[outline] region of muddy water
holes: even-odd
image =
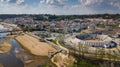
[[[12,39],[7,40],[11,43],[12,47],[11,51],[10,52],[6,54],[0,55],[0,64],[1,62],[4,66],[5,67],[24,67],[24,63],[20,60],[22,59],[17,58],[15,53],[15,49],[18,48],[22,48],[19,46],[19,42],[18,44],[17,41],[13,39]]]

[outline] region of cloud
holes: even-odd
[[[120,8],[120,1],[112,1],[114,2],[110,2],[110,6],[111,5],[118,8],[119,10]]]
[[[4,0],[0,0],[0,2],[4,2]]]
[[[0,3],[0,14],[18,14],[27,13],[26,8],[29,6],[25,5],[24,6],[22,5],[18,5],[14,3],[10,3],[4,4],[5,3]]]
[[[101,3],[104,1],[102,0],[79,0],[80,3],[85,6],[90,6]]]
[[[9,2],[11,0],[0,0],[0,2]]]
[[[78,14],[88,14],[103,13],[109,12],[111,13],[115,12],[113,13],[120,13],[118,9],[119,8],[120,10],[120,0],[118,3],[118,0],[113,0],[115,1],[111,0],[0,0],[0,14],[54,14],[63,15]],[[100,5],[97,5],[98,4]],[[115,8],[116,7],[118,8]],[[114,10],[115,9],[117,10]]]
[[[24,3],[24,0],[16,0],[16,4],[20,4]]]
[[[41,0],[40,3],[41,4],[53,5],[58,6],[63,6],[64,5],[66,1],[69,1],[67,0]]]

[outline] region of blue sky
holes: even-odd
[[[110,13],[120,13],[120,0],[0,0],[0,14],[51,14],[64,15],[79,14],[95,14]]]

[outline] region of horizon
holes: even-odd
[[[113,13],[115,14],[111,13],[104,13],[98,14],[100,13],[96,14],[74,14],[64,15],[60,14],[62,15],[52,14],[26,14],[22,13],[24,14],[0,14],[1,15],[51,15],[60,16],[64,16],[75,15],[79,15],[77,16],[84,15],[102,15],[106,14],[111,15],[118,15],[116,14],[120,15],[120,13]]]
[[[32,1],[28,0],[0,0],[0,14],[45,14],[60,15],[82,15],[91,14],[89,15],[94,14],[106,14],[104,13],[113,14],[120,14],[120,1],[118,0],[104,0],[106,1],[102,0],[37,0],[33,1],[33,0]]]

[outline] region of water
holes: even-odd
[[[12,48],[10,52],[6,54],[0,55],[0,64],[1,62],[4,66],[5,67],[24,67],[24,63],[20,60],[22,59],[17,58],[15,52],[13,51],[17,48],[21,48],[17,42],[17,41],[13,39],[9,39],[10,44],[11,42]]]
[[[6,37],[7,33],[0,33],[0,38]]]
[[[9,52],[5,54],[1,54],[0,57],[0,64],[3,64],[4,67],[25,67],[23,66],[30,67],[36,67],[40,65],[44,65],[42,66],[46,65],[50,65],[49,67],[53,67],[51,66],[52,64],[53,65],[48,58],[44,57],[40,57],[32,55],[26,50],[23,49],[20,45],[15,39],[11,38],[10,39],[6,38],[2,37],[4,38],[0,38],[0,42],[5,41],[9,41],[11,43],[12,47],[12,48]],[[35,62],[25,63],[30,60]]]
[[[14,52],[16,48],[22,48],[19,46],[19,43],[16,40],[13,39],[7,39],[11,44],[12,45],[12,48],[9,53],[4,54],[0,55],[0,63],[3,64],[4,67],[24,67],[24,63],[21,61],[22,60],[16,57],[16,53]],[[0,44],[2,41],[4,41],[4,37],[6,37],[7,33],[0,33]],[[2,28],[5,28],[1,24],[0,27],[1,29],[0,29],[1,32]],[[2,27],[2,28],[1,28]]]

